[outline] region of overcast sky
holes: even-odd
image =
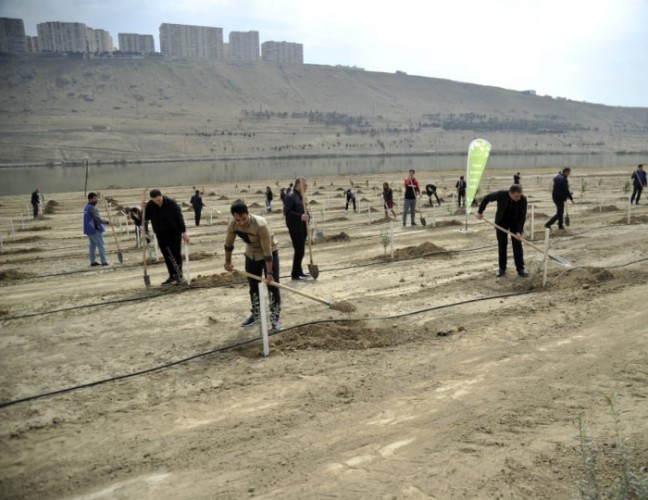
[[[82,22],[93,28],[107,29],[117,46],[118,32],[153,34],[159,52],[159,27],[162,22],[222,27],[226,43],[230,31],[259,30],[261,42],[271,40],[303,43],[306,64],[353,65],[373,71],[393,72],[399,70],[415,75],[435,77],[518,90],[535,89],[538,94],[613,105],[648,107],[648,0],[376,0],[0,0],[0,17],[23,18],[27,35],[35,35],[37,23],[48,21]]]

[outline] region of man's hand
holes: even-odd
[[[522,239],[522,237],[521,233],[517,232],[519,233],[515,233],[514,237],[519,241],[523,240]]]
[[[186,232],[182,234],[182,238],[185,243],[188,244],[190,243],[190,239],[187,233]]]
[[[266,273],[266,283],[267,285],[271,285],[274,281],[272,273],[270,272],[271,273]]]
[[[310,218],[308,214],[302,214],[301,216],[301,220],[304,222],[309,222]]]
[[[224,267],[225,270],[229,272],[233,272],[234,271],[234,267],[231,262],[225,262]]]
[[[477,213],[476,212],[475,217],[478,220],[482,220],[483,218],[483,214],[479,213]]]

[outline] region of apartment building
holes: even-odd
[[[238,61],[259,61],[259,50],[260,46],[259,41],[259,31],[254,31],[242,32],[234,31],[229,33],[229,53],[227,58]]]
[[[83,23],[57,22],[44,22],[37,25],[39,44],[42,52],[76,52],[83,53],[87,52],[87,26]]]
[[[26,52],[29,53],[36,53],[40,52],[40,47],[39,43],[38,38],[37,36],[26,36]]]
[[[0,17],[0,53],[22,53],[26,52],[26,38],[25,34],[24,23],[22,19]]]
[[[113,52],[114,48],[112,36],[110,35],[108,31],[101,29],[94,29],[88,27],[86,32],[87,42],[87,52],[94,53],[100,53]]]
[[[150,54],[155,52],[154,35],[147,35],[128,33],[119,33],[118,35],[119,51],[126,53],[131,53]]]
[[[224,50],[223,43],[223,28],[173,24],[163,23],[160,27],[160,51],[164,56],[193,58],[204,59],[222,59]]]
[[[261,44],[262,58],[265,61],[280,63],[284,63],[303,64],[303,45],[301,44],[282,41],[283,42],[268,41]]]

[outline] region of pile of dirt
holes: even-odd
[[[13,254],[19,254],[32,253],[40,251],[40,248],[30,247],[28,248],[11,248],[9,249],[5,248],[2,253],[2,254],[6,255]]]
[[[230,199],[226,196],[224,195],[220,195],[222,196],[218,197],[218,200],[228,200]]]
[[[31,236],[19,238],[12,240],[13,243],[26,243],[38,241],[43,239],[43,237],[41,236],[35,235],[37,236]]]
[[[250,205],[249,204],[249,208],[262,208],[262,207],[259,203],[255,202]]]
[[[218,286],[244,283],[248,280],[232,273],[224,272],[224,273],[213,275],[199,275],[195,278],[192,278],[191,284],[195,286]]]
[[[606,269],[594,267],[581,267],[567,270],[567,271],[557,276],[552,282],[552,286],[569,289],[570,288],[581,288],[599,284],[614,278],[614,274]]]
[[[382,217],[382,218],[375,220],[372,221],[371,224],[384,224],[390,221],[391,220],[396,220],[389,217]]]
[[[206,196],[211,197],[215,197],[216,195],[216,193],[212,191],[213,192],[211,192]]]
[[[327,223],[336,222],[342,222],[350,220],[346,217],[337,217],[335,218],[327,219],[326,221]]]
[[[634,224],[643,224],[648,223],[648,215],[631,215],[631,223]],[[627,217],[622,217],[624,218],[618,219],[613,223],[617,224],[621,224],[624,225],[628,223]]]
[[[438,221],[435,223],[436,227],[444,227],[459,226],[463,226],[464,222],[461,221],[456,219],[451,219],[453,220],[442,221]],[[429,220],[427,224],[430,224]]]
[[[29,227],[18,229],[18,231],[41,231],[50,230],[51,228],[51,226],[31,226],[33,227]]]
[[[15,280],[21,279],[33,276],[33,274],[25,272],[9,269],[9,270],[0,271],[0,281],[4,281]]]
[[[206,260],[211,258],[215,255],[213,253],[201,251],[196,251],[194,252],[190,252],[190,261],[195,261]],[[186,255],[182,254],[183,259],[186,259]]]
[[[345,232],[341,232],[341,233],[334,235],[325,236],[322,240],[324,242],[347,242],[351,241],[351,237],[347,234]]]
[[[255,194],[260,195],[264,194],[265,192],[261,190],[257,190],[255,193]]]
[[[616,206],[614,205],[606,205],[600,207],[596,206],[588,209],[589,212],[613,212],[621,210]]]
[[[248,190],[246,189],[242,189],[241,188],[240,193],[248,193]]]
[[[57,208],[60,204],[54,200],[49,200],[51,201],[48,201],[43,211],[46,214],[51,214],[55,213]]]
[[[412,246],[399,249],[394,252],[394,260],[408,259],[412,258],[428,256],[436,254],[444,254],[448,252],[445,249],[436,245],[428,241],[416,246]]]
[[[315,200],[310,200],[309,203],[311,205],[317,205],[320,203]]]

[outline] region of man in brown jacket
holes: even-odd
[[[270,285],[273,281],[279,284],[279,261],[277,241],[269,228],[265,218],[249,214],[247,205],[242,200],[237,200],[232,204],[231,209],[233,219],[228,225],[224,247],[225,251],[225,270],[232,272],[234,268],[232,264],[232,253],[237,234],[246,243],[245,256],[245,270],[249,273],[261,277],[264,270],[267,284]],[[249,289],[251,301],[251,315],[240,326],[253,326],[259,319],[259,281],[248,277]],[[279,287],[269,286],[270,304],[270,318],[272,330],[277,331],[281,329],[280,318],[281,300]]]

